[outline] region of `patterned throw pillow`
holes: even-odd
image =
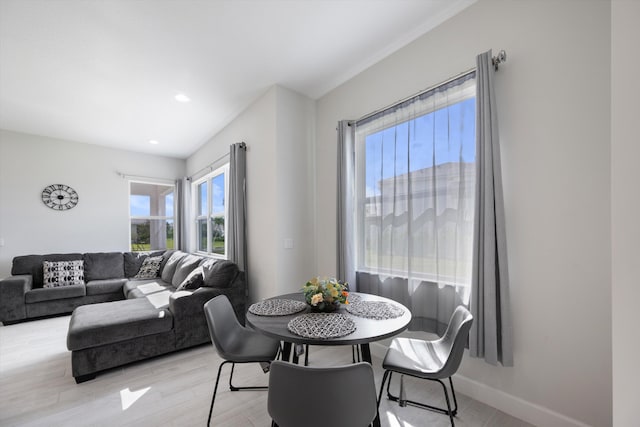
[[[134,278],[141,279],[150,279],[158,277],[160,266],[162,262],[163,256],[158,256],[156,257],[149,257],[145,258],[140,269]]]
[[[73,285],[84,284],[84,266],[82,260],[77,260],[73,261],[59,261],[55,262],[51,261],[43,261],[43,288],[49,288]]]

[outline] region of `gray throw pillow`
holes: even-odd
[[[149,279],[158,277],[160,268],[163,258],[162,256],[157,256],[155,257],[149,257],[145,258],[140,269],[134,278],[139,279]]]
[[[239,273],[238,265],[228,260],[219,260],[211,264],[206,263],[202,266],[204,273],[204,282],[203,286],[215,288],[229,288]]]
[[[164,282],[171,283],[177,266],[179,261],[187,255],[187,253],[180,251],[174,251],[171,255],[165,264],[163,268],[161,273],[161,277]]]
[[[176,291],[187,290],[191,290],[196,289],[202,286],[204,282],[204,273],[202,267],[197,267],[183,280],[177,288]]]
[[[178,287],[184,280],[202,261],[201,257],[189,254],[181,259],[178,263],[175,270],[174,274],[170,282],[174,287]]]

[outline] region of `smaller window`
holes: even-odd
[[[219,257],[226,257],[226,223],[227,209],[225,201],[228,190],[227,176],[229,167],[228,164],[201,178],[193,183],[194,192],[197,196],[195,200],[195,245],[196,251],[206,254]]]
[[[170,249],[174,248],[174,185],[139,182],[130,181],[130,243],[131,251],[144,251]]]

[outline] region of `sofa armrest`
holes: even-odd
[[[176,291],[170,296],[169,303],[169,310],[173,313],[175,318],[180,318],[186,315],[191,316],[197,313],[204,316],[204,304],[214,297],[221,295],[227,295],[231,301],[238,290],[231,288],[212,288],[202,287],[192,291]],[[236,309],[237,304],[233,306],[240,321],[244,322],[244,304]],[[238,315],[238,311],[243,314]]]
[[[26,318],[25,297],[25,293],[32,289],[33,283],[33,279],[32,275],[16,275],[0,280],[0,320],[4,323],[12,323]]]
[[[246,299],[245,292],[244,274],[239,274],[229,288],[223,288],[201,287],[193,291],[176,291],[169,298],[169,308],[174,318],[174,330],[176,338],[176,348],[183,348],[209,341],[209,333],[204,311],[204,304],[211,299],[220,295],[225,295],[229,298],[240,323],[244,324],[245,316],[245,303]]]
[[[169,308],[174,315],[179,318],[182,313],[188,313],[190,316],[196,312],[204,314],[204,304],[214,297],[221,295],[226,295],[229,299],[240,322],[244,325],[245,314],[246,288],[244,271],[239,273],[232,282],[229,287],[224,288],[202,287],[198,288],[193,291],[176,291],[171,295],[169,303]]]

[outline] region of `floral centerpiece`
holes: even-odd
[[[335,278],[327,278],[321,279],[317,277],[308,281],[302,289],[307,303],[311,306],[312,311],[325,312],[332,312],[339,308],[340,304],[348,304],[348,284]]]

